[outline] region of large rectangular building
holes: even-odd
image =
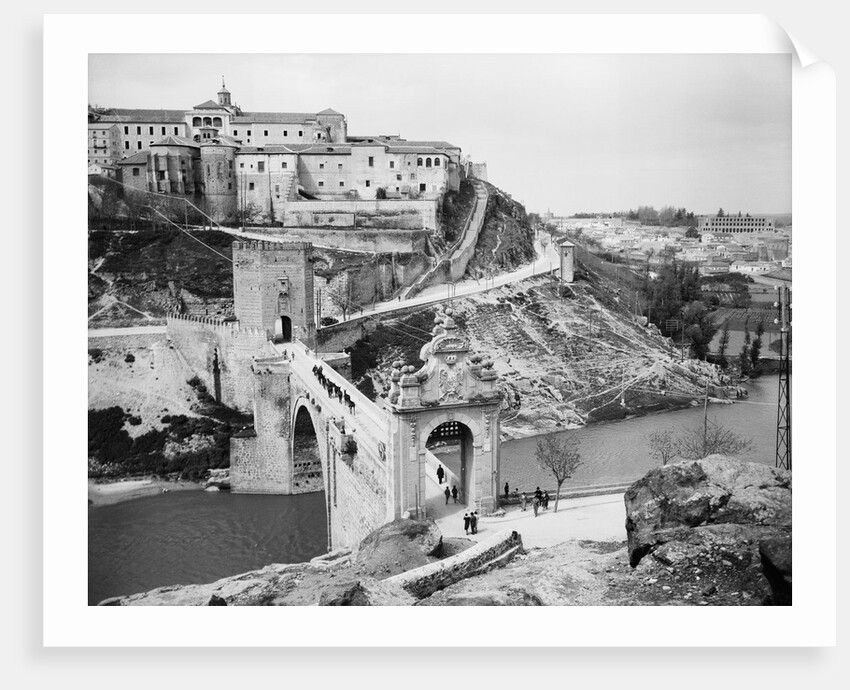
[[[773,219],[765,217],[739,216],[700,216],[698,230],[702,232],[707,232],[725,234],[771,233],[776,231]]]

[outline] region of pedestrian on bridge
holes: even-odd
[[[473,511],[470,515],[470,526],[473,534],[477,534],[478,516],[477,511]]]
[[[538,512],[541,500],[535,495],[532,502],[533,510],[535,518],[538,516]]]
[[[445,472],[441,465],[438,465],[438,467],[436,471],[436,473],[438,480],[438,484],[442,484]],[[448,487],[447,490],[448,492]]]
[[[508,482],[506,482],[504,488],[504,496],[506,500],[509,496],[509,486]]]
[[[548,492],[549,491],[544,491],[543,496],[542,502],[542,506],[544,510],[548,510],[548,506],[550,498]]]
[[[448,505],[450,497],[451,497],[451,492],[447,485],[444,491],[444,493],[446,500],[446,505]]]
[[[524,511],[527,509],[527,496],[525,492],[524,491],[521,495],[520,500],[521,506],[521,510]]]
[[[458,501],[458,490],[456,485],[453,485],[451,492],[455,505]]]
[[[468,536],[469,533],[470,523],[470,516],[469,512],[466,512],[463,517],[464,528],[465,532]]]

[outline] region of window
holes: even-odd
[[[240,163],[240,169],[244,169],[244,163]]]
[[[283,136],[286,137],[288,136],[288,132],[287,130],[283,130]]]
[[[368,166],[370,167],[374,167],[374,157],[370,156],[368,159]]]
[[[140,150],[142,149],[142,143],[143,142],[139,141],[137,143],[137,149]]]
[[[149,128],[149,135],[153,135],[154,133],[154,128],[155,127],[151,126]]]
[[[124,142],[124,146],[125,150],[128,150],[130,147],[130,142],[126,140]]]
[[[141,126],[137,126],[136,129],[136,133],[137,135],[141,135]]]
[[[287,169],[288,165],[287,162],[283,161],[281,164],[281,169]]]
[[[319,165],[319,169],[321,170],[324,169],[324,163],[320,163]]]
[[[280,189],[279,185],[276,184],[275,187],[275,192],[278,193],[279,193]]]
[[[345,185],[344,181],[339,181],[339,187],[344,187]]]
[[[232,190],[232,183],[228,183],[228,190]]]
[[[214,117],[212,121],[212,125],[215,127],[220,128],[222,125],[222,119],[219,117]]]
[[[371,181],[370,180],[366,180],[365,183],[365,185],[368,189],[371,185]]]
[[[166,135],[166,127],[163,126],[161,129],[161,133],[163,136]]]
[[[237,136],[238,134],[238,130],[234,129],[233,132],[233,136]]]
[[[132,168],[132,173],[133,177],[138,177],[140,173],[140,169],[136,167]]]
[[[389,164],[390,169],[394,169],[395,165],[395,161],[390,161]]]
[[[424,167],[428,168],[432,167],[432,159],[429,157],[430,158],[426,158],[426,166]]]
[[[419,187],[419,191],[421,192],[425,192],[427,188],[427,185],[424,183],[420,183]]]
[[[251,135],[251,130],[247,130],[247,136],[250,137]]]
[[[402,177],[401,173],[396,175],[396,180],[399,181],[401,181]]]
[[[201,127],[202,125],[202,121],[200,117],[193,117],[192,126],[195,127]]]
[[[165,180],[165,171],[157,171],[157,180],[161,181],[164,180]]]
[[[301,137],[303,136],[303,130],[299,130],[298,132],[298,136]]]
[[[254,190],[255,186],[255,183],[251,182],[249,182],[249,190]]]
[[[420,158],[417,158],[417,166],[420,166],[420,168],[423,164],[423,160],[420,156]]]
[[[174,127],[174,134],[176,137],[179,133],[179,129],[178,127]]]
[[[338,169],[340,172],[343,168],[343,165],[344,164],[340,163],[338,165]]]
[[[318,180],[318,187],[322,187],[324,186],[324,182],[320,180],[319,182]]]
[[[435,158],[434,161],[434,166],[436,167],[440,167],[440,158]]]
[[[127,135],[129,134],[129,128],[128,126],[124,126],[124,134]]]
[[[265,168],[264,161],[259,161],[257,164],[257,171],[261,173],[265,171]]]
[[[232,170],[233,168],[233,160],[229,161],[229,170]]]
[[[263,132],[263,136],[266,137],[268,137],[268,130],[264,130]]]

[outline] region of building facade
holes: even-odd
[[[299,200],[340,201],[395,199],[440,199],[447,191],[459,189],[462,172],[461,149],[445,141],[408,141],[396,136],[349,136],[345,115],[329,108],[317,113],[246,112],[232,102],[231,94],[223,83],[216,99],[201,103],[187,111],[165,110],[89,109],[90,136],[89,160],[116,165],[122,183],[142,191],[199,195],[218,223],[256,217],[275,223],[285,211],[285,205]],[[95,155],[94,143],[109,140],[108,155]]]
[[[710,216],[700,217],[698,228],[700,232],[707,232],[725,234],[738,234],[771,233],[776,231],[773,219],[765,217],[753,217],[748,216]]]

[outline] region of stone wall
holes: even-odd
[[[477,575],[504,564],[512,559],[515,555],[523,553],[521,536],[515,531],[504,531],[478,543],[457,555],[387,578],[385,582],[399,585],[416,598],[421,599],[464,579]]]
[[[291,242],[308,242],[317,246],[338,250],[379,253],[408,253],[425,252],[427,247],[427,237],[429,233],[419,230],[393,229],[356,229],[351,226],[353,214],[341,214],[328,217],[334,225],[340,225],[338,229],[326,227],[251,227],[246,229],[253,233],[268,235],[270,239]]]
[[[306,200],[289,202],[283,205],[282,215],[278,218],[285,227],[322,227],[339,225],[339,217],[344,216],[351,219],[350,225],[358,229],[434,230],[438,228],[437,214],[439,199],[408,200],[402,199],[378,200],[341,200],[316,201]]]

